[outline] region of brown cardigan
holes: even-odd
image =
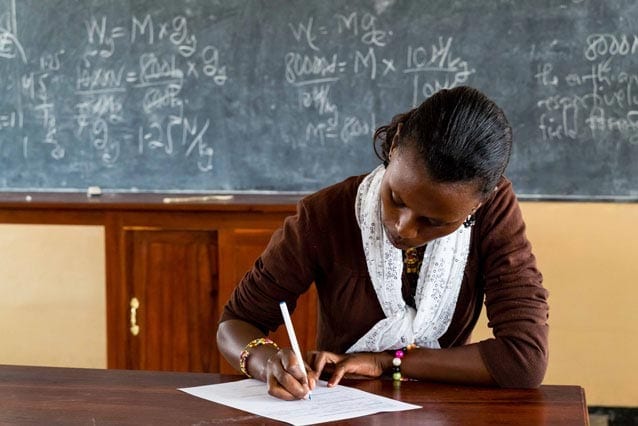
[[[364,176],[358,176],[324,189],[301,200],[298,205],[297,214],[286,219],[282,228],[275,232],[267,248],[236,288],[224,309],[221,320],[240,319],[255,325],[265,333],[276,329],[282,322],[278,303],[284,299],[293,308],[297,298],[315,281],[319,302],[317,349],[343,353],[384,316],[368,274],[359,228],[354,213],[354,202],[358,186]],[[466,344],[477,321],[484,301],[494,337],[478,343],[482,358],[495,381],[502,387],[538,387],[543,380],[547,364],[548,308],[546,291],[542,286],[542,277],[536,266],[518,204],[510,182],[504,178],[499,184],[498,191],[477,210],[469,255],[455,312],[449,328],[439,341],[442,348]]]

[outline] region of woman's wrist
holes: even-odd
[[[266,371],[267,363],[271,356],[275,356],[279,350],[278,344],[267,338],[257,338],[247,344],[240,355],[240,370],[248,377],[262,380],[266,380]]]
[[[271,346],[264,346],[259,348],[259,349],[255,355],[254,364],[254,370],[250,370],[254,373],[253,377],[260,380],[265,381],[267,380],[267,369],[268,361],[272,358],[276,358],[279,350]]]
[[[408,352],[420,348],[415,344],[409,344],[406,346],[389,352],[392,354],[392,379],[396,382],[407,380],[407,379],[402,369],[403,362],[406,357]]]
[[[384,375],[392,375],[393,366],[392,362],[393,358],[392,352],[384,351],[377,354],[378,364],[380,368]]]

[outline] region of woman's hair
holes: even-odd
[[[374,135],[374,151],[387,167],[393,139],[398,149],[407,144],[414,144],[421,156],[430,177],[438,182],[476,182],[480,191],[485,195],[493,191],[504,172],[510,158],[512,139],[512,131],[503,111],[480,91],[466,86],[449,89],[444,89],[434,94],[415,109],[395,116],[390,123],[377,129]],[[395,141],[398,127],[400,126],[399,134]],[[376,148],[378,143],[381,151]]]

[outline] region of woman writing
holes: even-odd
[[[313,388],[320,374],[329,373],[328,386],[336,385],[343,377],[377,377],[390,373],[396,381],[405,378],[508,387],[539,387],[547,366],[547,295],[525,232],[525,226],[510,182],[503,175],[510,156],[512,139],[510,127],[502,110],[478,90],[466,87],[440,91],[409,112],[401,114],[375,132],[375,151],[384,163],[366,176],[352,177],[300,200],[296,215],[287,218],[253,268],[238,285],[224,309],[217,333],[218,347],[228,362],[248,375],[267,382],[269,394],[284,399],[302,398]],[[281,349],[264,336],[282,323],[279,301],[294,307],[297,299],[314,281],[318,295],[317,351],[309,355],[307,381],[290,349]],[[471,334],[484,302],[494,338],[470,344]]]

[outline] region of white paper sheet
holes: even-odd
[[[239,381],[179,389],[179,390],[204,399],[262,416],[296,425],[306,425],[352,418],[383,412],[400,411],[421,408],[417,405],[409,404],[353,388],[339,385],[328,389],[325,381],[320,381],[312,392],[312,400],[283,401],[267,394],[266,383],[253,379],[245,379]]]

